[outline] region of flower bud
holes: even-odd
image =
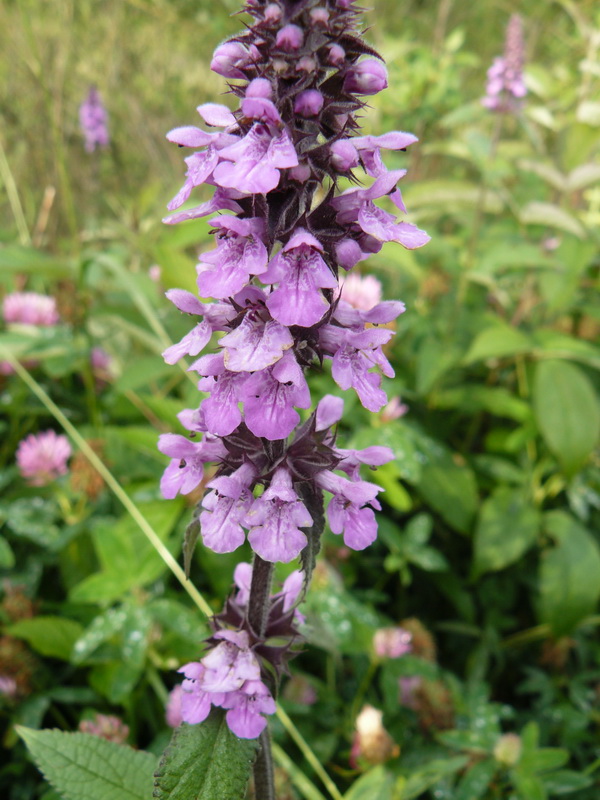
[[[311,23],[316,26],[319,25],[326,27],[329,20],[329,13],[326,9],[321,7],[317,7],[312,9],[309,14]]]
[[[354,93],[365,95],[373,95],[384,89],[388,86],[387,77],[387,71],[384,65],[379,61],[375,59],[365,59],[351,68],[346,75],[343,88],[345,92]]]
[[[307,73],[311,73],[315,71],[317,67],[317,63],[315,59],[308,56],[304,56],[300,59],[299,59],[296,65],[296,72],[300,72],[303,71]]]
[[[391,399],[383,409],[380,418],[382,422],[387,423],[397,419],[403,416],[408,412],[409,408],[406,404],[402,403],[401,398],[397,396]]]
[[[301,183],[305,183],[310,177],[311,173],[310,167],[306,164],[299,164],[298,166],[291,168],[288,172],[288,176],[297,181]]]
[[[215,49],[210,66],[211,70],[224,77],[229,78],[244,78],[246,77],[241,70],[251,63],[251,55],[247,48],[240,42],[226,42]]]
[[[383,712],[369,705],[365,705],[356,719],[356,731],[353,742],[351,757],[355,765],[360,758],[372,765],[383,763],[392,757],[399,755],[399,747],[393,740],[382,724]]]
[[[283,50],[290,51],[298,50],[303,45],[303,30],[298,26],[293,24],[289,24],[280,29],[276,38],[275,45]]]
[[[294,112],[304,117],[312,117],[318,115],[322,108],[324,100],[322,94],[318,90],[310,89],[300,93],[296,98],[294,106]]]
[[[338,172],[346,172],[357,166],[359,162],[358,153],[350,141],[346,139],[341,139],[334,142],[331,146],[330,151],[331,155],[330,157],[331,163]]]
[[[352,239],[344,239],[335,245],[336,257],[339,264],[343,269],[349,270],[355,266],[358,262],[364,258],[364,255],[358,243]]]
[[[282,18],[282,10],[280,6],[276,3],[271,3],[265,8],[264,15],[264,21],[270,24],[275,24],[280,22]]]
[[[248,97],[269,99],[272,94],[272,88],[268,79],[264,78],[256,78],[251,81],[246,90],[245,96]]]
[[[508,767],[512,767],[516,765],[520,758],[522,750],[522,742],[520,737],[516,734],[512,733],[508,733],[501,736],[497,741],[494,747],[493,754],[495,759],[500,763]]]
[[[331,44],[328,49],[327,63],[334,66],[340,66],[344,62],[346,54],[344,48],[337,44]]]

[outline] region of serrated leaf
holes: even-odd
[[[526,224],[538,225],[546,227],[557,228],[566,232],[571,233],[580,238],[585,238],[585,230],[579,220],[571,214],[558,206],[548,203],[532,201],[522,209],[519,216],[521,223]]]
[[[474,539],[474,573],[477,577],[486,572],[500,570],[518,560],[535,543],[540,527],[540,515],[520,490],[507,487],[499,487],[482,505]]]
[[[594,611],[600,595],[600,550],[592,534],[566,513],[557,511],[544,514],[544,529],[552,539],[556,540],[556,546],[545,551],[542,555],[539,579],[540,592],[539,609],[540,621],[549,624],[555,635],[564,635],[571,632],[579,622]]]
[[[152,773],[156,766],[156,759],[153,755],[88,734],[80,733],[67,733],[56,730],[34,730],[19,726],[16,731],[24,741],[39,768],[46,778],[65,800],[147,800],[151,797],[152,785]]]
[[[155,775],[154,797],[158,800],[240,800],[244,797],[251,769],[258,747],[258,740],[239,739],[229,729],[225,720],[225,713],[219,709],[215,709],[203,723],[195,725],[184,724],[175,730],[170,744],[163,755]]]
[[[26,640],[35,651],[45,656],[69,661],[74,644],[83,631],[83,627],[76,621],[61,617],[51,616],[39,616],[31,618],[23,619],[13,624],[6,629],[7,635]]]
[[[600,435],[600,409],[597,395],[593,386],[583,371],[576,366],[565,361],[549,359],[539,362],[536,366],[533,388],[533,401],[535,416],[541,433],[548,447],[558,460],[567,474],[572,475],[579,470],[594,448]]]

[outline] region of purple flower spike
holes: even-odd
[[[168,296],[180,311],[193,317],[189,333],[163,353],[169,364],[191,355],[202,398],[177,416],[191,437],[163,434],[158,448],[171,458],[160,483],[165,498],[190,493],[209,481],[194,518],[205,546],[219,553],[233,552],[247,540],[254,552],[254,566],[239,564],[234,573],[235,590],[213,622],[213,634],[201,659],[182,668],[181,717],[189,723],[202,722],[214,706],[225,709],[227,724],[238,737],[257,738],[275,709],[274,692],[303,618],[296,606],[309,585],[313,545],[317,545],[324,525],[321,510],[324,492],[330,495],[326,513],[331,528],[349,547],[360,551],[376,539],[379,486],[364,479],[365,473],[392,460],[392,450],[376,445],[358,450],[341,447],[343,398],[327,395],[313,408],[307,371],[330,360],[332,378],[342,391],[354,388],[363,407],[387,419],[392,413],[381,379],[395,375],[384,349],[394,334],[393,321],[406,309],[400,300],[381,300],[381,285],[374,276],[345,275],[392,240],[411,250],[427,243],[429,235],[398,215],[407,212],[398,184],[407,170],[386,168],[385,151],[403,151],[417,141],[413,134],[396,130],[378,135],[360,135],[360,123],[369,97],[387,87],[387,70],[373,49],[361,42],[359,10],[353,0],[246,0],[247,30],[216,48],[210,67],[226,79],[235,108],[209,102],[198,107],[202,125],[174,128],[167,138],[188,149],[185,183],[171,203],[167,225],[210,215],[216,247],[200,254],[196,279],[200,298],[181,289],[169,289]],[[291,573],[278,593],[269,593],[270,562],[290,563],[301,556],[302,568]],[[180,209],[201,184],[213,194],[195,208]],[[213,463],[211,478],[204,479],[205,463]],[[340,192],[342,178],[353,186]]]
[[[81,129],[85,138],[85,150],[92,153],[98,147],[104,148],[108,146],[110,140],[108,130],[108,115],[96,87],[91,87],[86,98],[81,105],[79,111],[79,118]]]

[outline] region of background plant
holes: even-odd
[[[390,127],[417,131],[422,143],[409,155],[406,200],[413,218],[433,236],[429,247],[415,254],[391,248],[365,266],[383,282],[385,295],[407,302],[392,355],[398,377],[387,391],[401,395],[411,411],[390,423],[347,407],[352,423],[340,433],[357,447],[381,441],[395,449],[398,461],[375,474],[386,490],[379,542],[369,554],[341,559],[328,546],[306,612],[315,623],[307,651],[291,669],[316,692],[317,704],[305,707],[291,689],[281,702],[343,794],[412,797],[532,797],[572,792],[584,799],[597,794],[597,683],[598,492],[597,425],[598,20],[592,3],[541,3],[524,16],[528,97],[521,116],[501,124],[480,105],[486,68],[502,52],[504,27],[513,5],[491,10],[408,4],[401,15],[378,3],[374,42],[387,58],[396,94],[378,97],[368,122],[374,133]],[[47,4],[11,2],[2,7],[4,86],[18,102],[2,97],[4,167],[2,279],[6,292],[21,287],[58,296],[63,322],[50,332],[3,330],[1,343],[19,357],[38,363],[31,374],[97,451],[171,552],[177,553],[189,511],[159,501],[155,486],[164,464],[155,453],[156,433],[176,425],[175,415],[195,390],[186,376],[164,366],[159,353],[186,330],[161,293],[191,273],[202,225],[170,230],[157,223],[179,175],[179,157],[162,144],[163,133],[216,91],[199,83],[211,53],[199,53],[198,28],[211,43],[237,29],[239,21],[194,3],[115,3],[112,15],[95,14],[95,3],[62,4],[51,21]],[[12,723],[72,730],[95,710],[120,715],[130,727],[129,742],[157,754],[169,736],[162,715],[173,668],[195,657],[201,632],[192,607],[138,526],[90,470],[99,493],[72,484],[74,474],[45,490],[28,489],[15,473],[14,453],[21,437],[59,425],[19,376],[8,376],[3,384],[3,560],[11,586],[4,587],[3,676],[15,665],[30,680],[25,693],[2,701],[9,764],[0,775],[8,797],[35,797],[46,791],[13,732]],[[354,721],[364,701],[384,711],[383,724],[402,752],[384,765],[348,764]],[[93,81],[108,104],[114,149],[90,163],[77,130],[77,107]],[[436,641],[435,657],[425,634],[411,656],[379,662],[370,650],[373,629],[416,617]],[[193,579],[213,609],[230,586],[233,564],[198,550],[192,568]],[[274,733],[295,793],[329,793],[281,724]],[[95,345],[111,354],[113,371],[98,389],[88,363]],[[417,676],[423,683],[412,708],[398,703],[398,680]],[[326,375],[315,381],[315,391],[330,392],[334,386]],[[503,748],[507,734],[519,735],[520,751]],[[147,275],[153,264],[161,265],[161,287]]]

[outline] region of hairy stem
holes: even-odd
[[[270,595],[274,565],[255,555],[254,557],[252,577],[248,607],[248,620],[252,628],[258,637],[263,637],[265,630],[269,611]],[[256,800],[276,800],[274,788],[273,764],[270,735],[266,728],[259,738],[259,752],[253,768]]]
[[[255,555],[253,565],[252,577],[248,607],[248,619],[254,631],[259,638],[264,635],[268,614],[270,598],[270,594],[274,564],[270,562],[265,561],[257,555]]]
[[[276,800],[274,781],[272,752],[270,735],[268,727],[261,734],[259,740],[260,747],[254,767],[254,782],[255,796],[256,800]]]

